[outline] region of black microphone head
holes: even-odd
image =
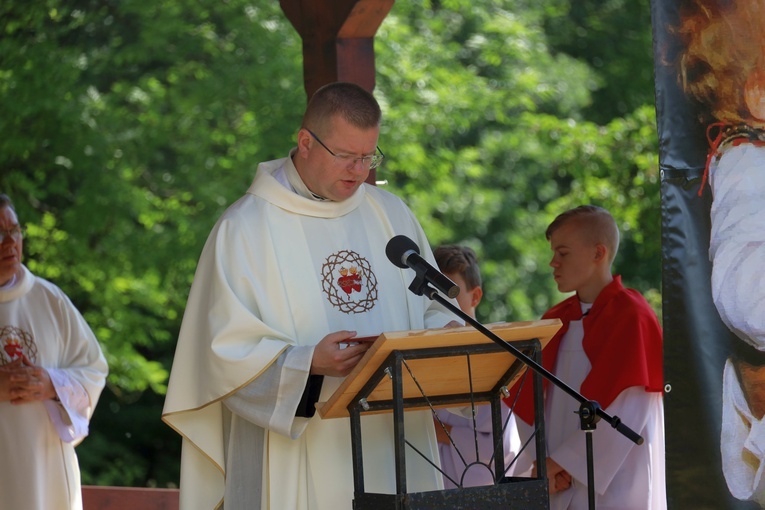
[[[397,235],[390,239],[386,246],[386,255],[393,264],[401,268],[406,268],[408,267],[404,260],[404,255],[409,252],[413,251],[419,254],[420,252],[418,245],[412,240],[406,236],[402,235]]]
[[[454,285],[449,287],[447,292],[446,293],[449,298],[456,298],[459,294],[461,291],[460,287],[456,285],[456,282]],[[455,283],[453,282],[449,279],[450,283]]]

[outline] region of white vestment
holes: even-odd
[[[25,354],[33,364],[45,368],[51,377],[59,402],[49,401],[14,405],[7,401],[0,404],[0,510],[17,510],[82,509],[79,467],[74,447],[88,434],[88,423],[104,385],[108,367],[95,336],[83,318],[65,294],[55,285],[34,275],[23,266],[21,274],[13,286],[0,288],[0,367]]]
[[[663,510],[667,509],[665,483],[663,398],[661,393],[645,391],[644,387],[631,387],[623,391],[605,411],[612,416],[617,416],[625,424],[644,438],[644,444],[636,445],[607,423],[600,421],[592,435],[595,496],[595,508],[602,510]],[[586,510],[588,506],[586,439],[585,432],[581,431],[578,415],[579,403],[558,387],[550,384],[545,401],[545,425],[547,454],[572,476],[571,488],[550,496],[550,510]],[[561,343],[554,374],[562,381],[578,392],[592,365],[582,347],[583,335],[582,320],[572,321]],[[534,429],[521,420],[517,422],[522,444],[528,439]],[[516,473],[530,470],[531,465],[519,464]],[[584,305],[582,311],[586,312],[590,305]]]
[[[339,330],[356,330],[359,337],[395,331],[441,327],[454,319],[443,306],[407,291],[415,272],[397,268],[385,256],[386,243],[400,233],[416,241],[426,259],[434,261],[426,237],[411,211],[395,195],[363,184],[354,195],[342,202],[309,200],[288,189],[273,176],[295,170],[289,158],[261,163],[247,194],[228,209],[214,227],[203,250],[186,307],[164,408],[164,420],[183,436],[181,507],[185,509],[211,509],[223,502],[226,509],[350,510],[353,497],[349,420],[294,417],[308,377],[314,345],[326,335]],[[391,414],[362,417],[365,492],[395,493]],[[438,465],[437,447],[431,412],[405,412],[406,438]],[[440,489],[440,473],[408,449],[408,492]],[[320,399],[327,400],[342,380],[325,376]]]
[[[712,263],[712,290],[714,303],[723,321],[739,338],[761,351],[765,351],[765,207],[765,148],[746,143],[737,146],[727,147],[718,161],[710,167],[710,183],[713,193],[711,213],[710,257]],[[723,380],[723,402],[721,448],[724,475],[732,495],[743,500],[754,500],[765,506],[765,485],[762,474],[765,467],[765,423],[755,418],[750,412],[730,359],[726,364]]]
[[[450,426],[449,435],[453,444],[439,443],[439,452],[441,460],[441,467],[444,472],[444,487],[449,490],[458,487],[452,480],[465,487],[470,487],[493,484],[495,480],[494,469],[494,452],[495,448],[490,404],[484,404],[475,406],[475,419],[471,415],[473,410],[469,406],[463,410],[471,413],[466,416],[459,415],[442,408],[436,412],[442,423]],[[502,401],[502,423],[504,430],[502,437],[503,444],[505,472],[500,474],[496,479],[512,475],[514,467],[510,465],[520,449],[520,441],[517,430],[515,416],[511,414],[506,404]],[[440,426],[437,422],[436,427]]]

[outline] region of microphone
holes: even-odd
[[[421,257],[418,245],[411,239],[403,235],[396,235],[388,243],[386,247],[386,255],[393,264],[401,268],[405,268],[409,267],[415,271],[417,275],[422,277],[439,291],[451,298],[455,298],[460,293],[460,287]]]

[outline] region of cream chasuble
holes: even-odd
[[[163,419],[184,437],[181,482],[181,508],[217,508],[226,492],[232,499],[238,491],[226,486],[226,460],[257,457],[254,473],[262,473],[260,501],[222,502],[226,509],[245,508],[312,510],[351,509],[353,493],[349,420],[294,417],[294,413],[307,380],[314,345],[327,334],[339,330],[355,330],[360,337],[395,331],[441,327],[455,318],[440,305],[407,290],[415,273],[395,267],[385,256],[385,245],[394,235],[403,234],[417,242],[425,258],[434,261],[426,237],[411,211],[395,195],[365,184],[350,198],[342,202],[310,200],[292,192],[273,177],[293,162],[286,158],[261,164],[246,195],[228,209],[214,227],[203,250],[187,304],[169,384]],[[362,418],[366,491],[395,493],[391,415],[377,415]],[[431,412],[410,412],[406,414],[406,438],[439,465]],[[410,491],[441,489],[441,474],[415,454],[407,459]],[[254,445],[251,452],[226,447],[226,440],[246,435]],[[259,409],[230,413],[241,395],[247,395]],[[325,376],[321,400],[328,398],[342,380]]]

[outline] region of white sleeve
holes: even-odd
[[[726,151],[719,162],[710,172],[710,182],[714,196],[711,211],[710,259],[712,263],[712,291],[714,303],[723,322],[738,336],[761,350],[765,350],[765,273],[762,269],[765,265],[765,174],[765,148],[745,144]]]
[[[627,456],[636,445],[607,423],[601,420],[593,434],[593,461],[595,489],[598,494],[604,494],[618,470],[622,467]],[[643,387],[630,387],[621,392],[605,411],[612,416],[617,416],[634,431],[641,433],[652,418],[651,413],[652,404],[658,393],[647,393]],[[587,483],[586,447],[586,439],[585,432],[578,430],[554,451],[549,451],[548,455],[583,485]]]
[[[88,395],[83,386],[75,379],[69,375],[67,369],[48,368],[47,370],[56,392],[59,401],[50,400],[44,401],[45,408],[61,440],[65,442],[71,442],[82,439],[88,435],[89,417],[91,407]]]
[[[232,412],[257,425],[295,439],[305,430],[309,419],[295,416],[296,410],[303,394],[310,370],[314,346],[292,346],[279,356],[267,369],[251,382],[222,401]]]

